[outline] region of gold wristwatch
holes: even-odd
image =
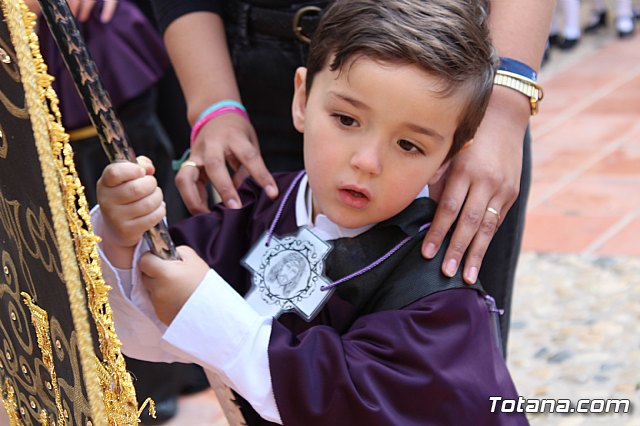
[[[510,88],[515,90],[523,94],[529,98],[530,102],[532,116],[537,114],[539,102],[543,99],[544,95],[542,87],[532,80],[521,75],[507,71],[501,70],[497,70],[494,80],[494,84]]]

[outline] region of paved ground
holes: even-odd
[[[618,398],[630,399],[635,408],[634,413],[623,415],[530,415],[531,425],[611,425],[640,426],[640,335],[637,325],[640,319],[640,140],[640,37],[619,42],[609,31],[597,36],[584,37],[577,49],[569,53],[553,51],[551,60],[542,73],[542,81],[547,93],[540,115],[532,120],[534,175],[528,212],[523,254],[519,267],[513,309],[508,361],[520,394],[526,398],[566,398],[576,401],[581,398],[597,399]]]

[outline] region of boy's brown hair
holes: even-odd
[[[311,90],[314,76],[327,65],[331,71],[340,70],[359,56],[392,63],[417,65],[431,75],[442,80],[441,96],[448,96],[461,89],[468,93],[468,102],[461,115],[447,159],[458,152],[465,143],[472,139],[484,115],[492,89],[498,59],[490,40],[488,25],[486,0],[335,0],[325,11],[311,42],[307,67],[307,93]]]

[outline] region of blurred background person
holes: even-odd
[[[635,17],[640,15],[639,13],[635,13],[632,0],[615,0],[615,27],[618,37],[623,38],[631,37],[634,33],[635,29]],[[605,0],[590,0],[588,19],[584,31],[586,33],[593,33],[602,28],[608,26],[608,12],[607,5]],[[640,12],[640,6],[636,5],[636,12]]]
[[[581,34],[580,17],[581,17],[580,4],[580,0],[558,0],[552,17],[549,38],[549,45],[564,50],[568,50],[572,49],[579,43]]]

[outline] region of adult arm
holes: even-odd
[[[465,252],[467,253],[463,275],[467,284],[475,282],[486,251],[498,227],[518,196],[522,166],[522,143],[530,115],[530,106],[528,98],[509,88],[494,86],[488,109],[471,145],[452,159],[450,169],[442,191],[434,220],[423,242],[423,256],[431,259],[439,249],[446,234],[457,218],[458,220],[442,264],[442,271],[448,276],[454,276]],[[548,33],[550,19],[554,4],[554,0],[491,0],[490,5],[490,29],[494,44],[499,55],[516,59],[527,64],[535,69],[539,69]],[[488,212],[488,208],[496,209],[500,216]]]
[[[194,214],[208,211],[206,185],[210,179],[226,206],[233,208],[242,207],[236,186],[250,173],[272,198],[277,195],[277,187],[261,156],[255,131],[250,122],[240,115],[231,113],[222,115],[211,120],[201,129],[196,140],[192,142],[192,151],[189,159],[202,167],[182,167],[176,178],[176,184],[189,210]],[[164,34],[165,43],[186,99],[189,122],[194,125],[199,115],[209,106],[222,100],[241,101],[226,41],[223,21],[219,15],[204,10],[181,15],[169,24]],[[227,169],[227,162],[236,172],[233,180]]]

